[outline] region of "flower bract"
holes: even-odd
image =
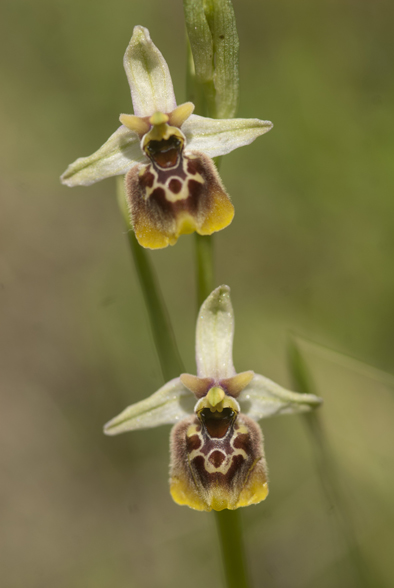
[[[266,417],[307,411],[320,405],[322,400],[313,395],[290,392],[267,378],[249,371],[237,374],[233,366],[232,351],[234,327],[234,317],[228,286],[221,286],[213,291],[203,304],[197,320],[196,337],[196,353],[197,375],[183,374],[167,383],[150,397],[130,406],[105,425],[104,432],[109,435],[166,424],[172,424],[171,441],[170,491],[175,502],[202,511],[232,509],[258,503],[266,498],[268,491],[267,469],[264,451],[262,431],[256,421]]]
[[[102,147],[89,157],[80,158],[70,165],[61,177],[61,181],[68,186],[89,185],[108,177],[125,174],[125,183],[128,205],[135,234],[141,246],[155,249],[173,245],[180,235],[196,231],[202,235],[209,235],[228,226],[234,215],[233,206],[224,188],[216,168],[211,158],[227,154],[238,147],[246,145],[272,128],[272,122],[255,119],[212,119],[192,114],[195,106],[189,102],[177,106],[170,74],[166,61],[152,41],[147,28],[136,26],[124,57],[124,65],[131,92],[134,114],[121,114],[120,119],[121,125]]]

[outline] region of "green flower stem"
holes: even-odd
[[[126,225],[128,242],[131,250],[148,313],[154,340],[160,363],[164,381],[177,377],[185,371],[177,347],[169,316],[159,287],[158,281],[147,250],[139,245],[132,229],[126,200],[123,175],[116,178],[117,184],[117,194],[119,207]]]
[[[195,241],[197,281],[197,304],[199,309],[202,304],[215,287],[214,280],[213,246],[213,238],[210,236],[202,236],[195,232]]]
[[[377,585],[370,581],[369,573],[359,548],[352,519],[340,486],[339,476],[326,436],[319,414],[313,411],[302,415],[307,428],[312,440],[316,466],[322,488],[329,506],[333,511],[335,526],[334,532],[343,540],[347,548],[352,568],[350,573],[354,578],[355,584],[361,588],[370,588]],[[291,338],[288,350],[290,370],[295,390],[301,393],[317,394],[315,388],[296,341]]]
[[[123,175],[116,178],[118,204],[127,229],[127,236],[148,312],[156,349],[158,354],[164,380],[167,381],[177,376],[184,371],[169,318],[159,287],[158,282],[147,251],[138,244],[131,226],[125,195]],[[238,511],[225,511],[215,513],[225,573],[227,588],[249,588],[243,544],[241,523]],[[214,289],[213,282],[213,266],[212,241],[210,237],[202,237],[197,235],[196,247],[197,251],[199,306]]]
[[[239,510],[224,510],[219,512],[215,512],[215,517],[223,564],[227,588],[250,588],[247,570],[242,530],[242,523]],[[198,309],[214,288],[214,280],[213,257],[212,237],[196,235],[197,288],[198,298]]]
[[[231,0],[184,0],[185,21],[188,35],[187,46],[188,53],[187,66],[187,96],[195,105],[197,114],[214,118],[230,118],[234,116],[237,107],[239,82],[238,71],[238,49],[239,45],[233,8]],[[250,588],[248,577],[242,531],[241,518],[238,510],[224,510],[215,513],[216,522],[227,588]],[[195,234],[197,297],[198,309],[214,288],[213,241],[211,236],[203,236]]]
[[[186,40],[187,48],[187,60],[186,83],[186,91],[188,98],[195,106],[195,112],[199,114],[206,113],[204,116],[215,117],[216,112],[215,89],[212,77],[204,80],[196,80],[195,71],[195,67],[189,36]]]
[[[250,588],[249,579],[247,569],[242,530],[242,522],[239,510],[229,511],[231,510],[224,510],[219,512],[215,511],[215,517],[221,550],[225,576],[227,585],[227,588]]]

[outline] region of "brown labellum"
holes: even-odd
[[[152,161],[146,165],[134,166],[126,176],[126,193],[135,233],[138,240],[142,246],[154,249],[173,245],[181,234],[188,234],[195,231],[203,235],[209,235],[229,225],[234,215],[233,206],[222,184],[217,171],[211,159],[200,152],[184,152],[182,142],[174,136],[166,140],[149,142],[145,150]]]
[[[197,510],[212,510],[235,509],[241,506],[257,503],[266,498],[268,493],[266,464],[264,455],[262,435],[259,426],[245,415],[237,415],[231,408],[225,408],[220,412],[210,412],[208,408],[200,412],[200,418],[192,416],[176,425],[171,432],[171,495],[178,504],[185,504]]]

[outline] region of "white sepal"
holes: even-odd
[[[104,427],[105,434],[110,435],[114,435],[133,430],[150,428],[166,424],[173,424],[190,415],[193,411],[195,400],[194,396],[181,382],[179,378],[175,378],[167,383],[151,396],[130,406],[117,416],[108,422]]]
[[[134,165],[148,160],[141,150],[140,145],[140,140],[137,134],[131,131],[122,125],[109,138],[96,152],[87,157],[79,158],[68,167],[61,177],[61,182],[70,187],[81,185],[87,186],[109,177],[125,174]]]
[[[176,108],[176,102],[171,77],[168,66],[163,56],[151,40],[148,29],[141,26],[136,26],[124,57],[124,66],[130,87],[134,110],[134,114],[141,117],[152,116],[155,112],[159,112],[168,114]]]
[[[210,377],[216,379],[228,378],[235,375],[232,356],[232,348],[234,332],[234,315],[230,297],[230,287],[223,285],[214,290],[208,297],[202,305],[197,319],[196,336],[196,352],[197,374],[200,377]]]
[[[192,114],[185,122],[182,126],[182,130],[186,137],[187,145],[187,149],[199,151],[203,152],[211,158],[224,155],[239,147],[247,145],[254,141],[259,136],[269,131],[274,125],[269,121],[264,121],[257,119],[212,119]]]
[[[260,419],[283,414],[290,414],[308,411],[319,406],[323,401],[315,395],[291,392],[283,388],[269,379],[256,373],[254,378],[251,382],[240,394],[238,398],[241,407],[241,411],[256,421]]]

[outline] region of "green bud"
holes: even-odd
[[[184,0],[185,17],[191,52],[191,59],[189,59],[189,81],[188,85],[189,97],[197,106],[197,113],[216,118],[231,118],[235,116],[238,102],[239,88],[238,59],[239,45],[234,12],[231,0]]]

